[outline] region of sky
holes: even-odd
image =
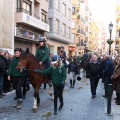
[[[113,27],[113,32],[115,29],[115,15],[116,13],[115,12],[116,8],[115,10],[116,4],[116,0],[88,0],[89,2],[90,9],[92,13],[92,17],[94,20],[98,20],[103,22],[107,31],[108,32],[109,32],[108,29],[109,23],[112,21],[114,29]]]

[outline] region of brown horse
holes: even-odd
[[[28,47],[25,52],[22,52],[20,56],[20,60],[17,67],[21,72],[24,70],[28,70],[29,79],[34,89],[34,100],[33,107],[32,111],[35,112],[37,112],[39,104],[40,104],[39,90],[42,83],[46,83],[48,81],[48,77],[35,72],[33,72],[33,70],[38,69],[42,70],[43,69],[44,69],[43,65],[41,66],[34,56],[30,53]]]

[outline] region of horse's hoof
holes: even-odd
[[[35,113],[38,111],[38,108],[32,108],[32,112]]]

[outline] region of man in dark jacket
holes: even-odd
[[[111,78],[114,72],[115,66],[111,59],[111,57],[112,56],[108,55],[107,54],[106,59],[104,71],[105,83],[105,92],[107,89],[108,84],[112,84],[112,79]],[[104,96],[103,94],[102,97],[108,97],[108,93],[106,91]]]
[[[15,105],[19,110],[22,106],[22,93],[21,89],[24,83],[25,79],[25,78],[27,75],[27,73],[25,71],[21,72],[16,68],[19,62],[21,53],[21,49],[20,48],[16,48],[14,51],[15,55],[16,56],[12,58],[14,59],[12,59],[8,73],[8,80],[11,80],[10,76],[12,76],[13,81],[16,92],[17,97],[18,101],[17,99],[17,104]]]
[[[101,76],[102,71],[102,67],[101,64],[97,61],[97,57],[98,56],[94,55],[93,54],[92,61],[88,63],[87,68],[90,75],[90,84],[91,88],[92,98],[95,98],[96,94],[96,90],[98,85],[99,79]]]
[[[6,66],[4,61],[2,55],[1,56],[2,49],[0,49],[0,98],[2,98],[4,96],[3,91],[3,85],[4,79],[4,75],[7,74],[6,70]]]

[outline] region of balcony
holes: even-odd
[[[78,29],[76,33],[78,36],[80,33],[80,29]]]
[[[82,30],[81,29],[81,34],[84,36],[86,36],[86,33]]]
[[[120,47],[117,43],[117,45],[115,45],[115,49],[118,49],[116,50],[120,49]]]
[[[26,10],[27,9],[21,8],[17,8],[17,12],[23,12],[27,14],[32,15],[32,13],[31,12]]]
[[[36,28],[45,32],[49,32],[49,25],[37,19],[36,18],[29,15],[23,12],[18,12],[16,13],[15,14],[15,21],[16,23],[20,23],[28,25],[28,26]]]
[[[80,19],[80,15],[79,16],[78,14],[77,19]]]
[[[15,36],[19,38],[23,38],[27,40],[29,40],[29,42],[32,41],[37,42],[39,38],[41,35],[42,34],[35,33],[22,28],[16,27],[15,28]]]
[[[86,22],[81,16],[81,21],[85,26]]]

